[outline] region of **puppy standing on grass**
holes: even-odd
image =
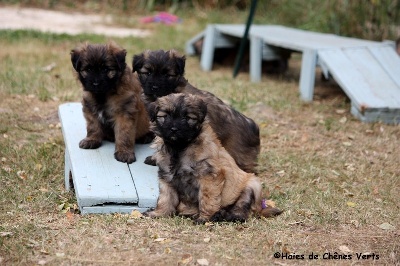
[[[194,94],[199,96],[208,104],[208,115],[211,126],[216,133],[223,146],[235,160],[241,169],[247,172],[254,172],[257,165],[257,159],[260,149],[260,144],[259,129],[256,123],[251,119],[245,116],[224,103],[213,94],[193,87],[184,77],[185,57],[179,55],[175,50],[167,51],[160,50],[154,51],[147,50],[142,53],[133,57],[133,72],[137,71],[143,89],[146,106],[160,97],[174,93]]]
[[[261,216],[268,217],[280,214],[280,210],[270,207],[262,209],[261,184],[259,180],[254,174],[245,172],[238,167],[234,160],[223,147],[209,124],[207,113],[207,105],[199,96],[179,93],[159,98],[154,102],[149,104],[149,114],[151,121],[151,128],[156,135],[153,146],[157,150],[153,156],[159,168],[160,195],[155,210],[144,213],[151,217],[171,216],[175,214],[189,216],[195,219],[195,223],[203,223],[209,221],[237,221],[242,222],[246,220],[251,212]]]
[[[131,69],[125,64],[126,51],[112,42],[105,45],[97,44],[85,44],[71,51],[71,58],[72,64],[77,73],[77,77],[82,84],[83,90],[83,113],[87,123],[87,136],[79,142],[79,147],[85,149],[95,149],[101,146],[102,140],[115,141],[115,151],[114,155],[115,159],[122,162],[131,163],[136,160],[134,149],[135,139],[144,142],[150,142],[152,138],[149,132],[149,122],[147,113],[143,102],[140,95],[142,90],[139,82],[134,78]]]

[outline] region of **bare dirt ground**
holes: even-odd
[[[31,8],[0,7],[0,29],[30,29],[61,34],[64,33],[72,35],[83,33],[102,34],[107,36],[118,37],[134,36],[139,37],[146,37],[151,33],[147,30],[116,27],[109,24],[113,23],[111,16],[92,15],[77,13],[78,12],[69,13]]]

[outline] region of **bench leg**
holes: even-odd
[[[203,45],[201,57],[201,66],[204,71],[211,71],[213,62],[215,47],[216,35],[217,31],[214,25],[208,25],[205,32]]]
[[[251,82],[259,82],[261,81],[262,71],[262,48],[263,42],[261,38],[255,37],[251,37],[250,44],[250,72]]]
[[[72,172],[70,160],[69,155],[69,153],[67,149],[65,151],[65,170],[64,174],[65,182],[65,187],[67,191],[69,191],[71,187],[70,180],[70,176]]]
[[[308,50],[303,52],[302,59],[301,71],[300,80],[300,95],[302,100],[306,102],[311,102],[313,98],[315,79],[315,71],[317,60],[317,52],[314,50]]]

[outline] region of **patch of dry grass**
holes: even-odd
[[[257,121],[261,126],[262,148],[259,160],[259,175],[264,184],[264,192],[286,211],[275,219],[251,219],[243,224],[221,223],[196,226],[190,221],[179,217],[164,219],[135,219],[126,215],[81,215],[72,211],[76,196],[64,190],[63,176],[64,146],[61,131],[58,125],[57,108],[63,101],[80,101],[80,86],[75,82],[69,59],[69,52],[77,43],[79,39],[45,41],[43,36],[39,38],[26,37],[15,43],[7,38],[0,41],[0,76],[0,265],[193,265],[205,263],[199,259],[206,259],[210,265],[306,265],[311,264],[330,265],[358,263],[380,265],[400,264],[400,220],[399,216],[400,174],[399,162],[400,146],[400,127],[378,123],[364,124],[353,118],[349,112],[350,104],[335,82],[323,83],[317,79],[315,99],[311,104],[303,104],[298,98],[299,57],[292,58],[288,73],[281,75],[264,75],[261,84],[250,83],[248,73],[242,73],[233,81],[231,66],[216,66],[214,71],[207,73],[201,71],[198,57],[187,58],[186,76],[193,85],[211,91]],[[128,58],[148,46],[152,49],[164,47],[153,38],[136,42],[130,38],[117,41],[128,50]],[[186,27],[183,32],[169,27],[169,34],[179,37],[175,44],[181,51],[185,41],[199,31],[194,26],[192,31]],[[275,259],[274,252],[303,255],[304,259]],[[335,253],[352,255],[351,260],[322,258]],[[57,66],[48,73],[40,69],[54,62]],[[356,257],[360,252],[371,257],[361,261]],[[383,229],[378,226],[388,222],[395,229]],[[319,255],[319,260],[308,260],[311,253]],[[65,212],[65,206],[71,206],[72,212]]]

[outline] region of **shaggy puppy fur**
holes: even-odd
[[[160,97],[174,93],[194,94],[200,96],[208,106],[208,115],[211,126],[216,133],[222,144],[234,159],[241,169],[247,172],[254,172],[257,165],[257,159],[260,149],[260,145],[259,128],[253,120],[245,116],[224,103],[214,95],[208,92],[200,90],[192,86],[184,77],[185,57],[179,55],[175,50],[165,51],[162,50],[154,51],[147,50],[133,58],[133,71],[137,73],[143,89],[146,106]]]
[[[246,220],[251,212],[262,216],[269,217],[280,214],[280,210],[270,207],[262,209],[261,184],[259,180],[254,174],[245,172],[239,168],[230,154],[224,149],[210,125],[207,116],[207,105],[200,97],[188,94],[172,94],[160,98],[149,105],[149,114],[151,121],[151,128],[156,135],[153,145],[156,151],[153,156],[159,168],[160,195],[155,209],[144,214],[151,217],[169,216],[177,214],[193,217],[196,223],[203,223],[209,221],[237,221],[242,222]]]
[[[152,135],[149,130],[149,122],[147,113],[143,102],[141,96],[142,89],[140,83],[134,78],[131,69],[125,64],[126,51],[113,43],[109,43],[105,45],[99,44],[84,44],[77,48],[71,51],[71,60],[73,67],[76,71],[78,80],[81,82],[83,89],[83,113],[87,123],[87,136],[79,142],[79,147],[85,149],[95,149],[101,146],[103,140],[115,141],[115,151],[114,155],[115,159],[122,162],[131,163],[136,160],[134,150],[135,138],[142,142],[150,142],[152,139]]]

